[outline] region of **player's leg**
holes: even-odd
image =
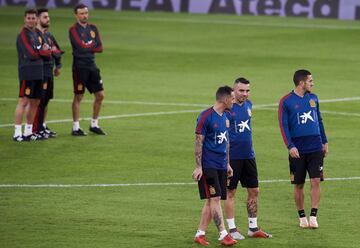
[[[235,221],[235,198],[238,184],[241,173],[241,165],[240,160],[230,160],[230,166],[232,167],[233,171],[233,176],[227,180],[227,196],[225,201],[224,202],[224,209],[229,230],[230,234],[231,235],[233,239],[240,240],[244,239],[244,237],[239,231],[236,226]]]
[[[98,120],[103,100],[105,95],[99,69],[97,68],[92,70],[91,71],[91,76],[89,82],[87,86],[88,90],[92,93],[94,93],[93,112],[93,113],[89,129],[92,132],[99,135],[106,135],[106,133],[99,127]]]
[[[206,169],[203,169],[203,175],[199,181],[198,182],[198,186],[200,198],[201,199],[205,200],[203,208],[202,208],[200,220],[198,228],[193,241],[201,245],[207,245],[210,243],[206,240],[205,236],[206,232],[208,226],[211,221],[211,214],[209,196],[210,198],[209,188],[205,178],[206,178],[207,173],[208,174]]]
[[[41,96],[39,104],[35,112],[35,115],[33,125],[33,133],[35,133],[41,136],[45,139],[49,138],[48,137],[48,135],[44,132],[43,121],[44,123],[45,110],[48,103],[47,94],[48,86],[49,84],[47,78],[46,78],[43,83],[42,86]]]
[[[80,120],[80,104],[83,98],[83,96],[85,92],[85,86],[89,77],[89,73],[88,70],[79,68],[73,67],[73,89],[74,95],[72,105],[72,110],[73,124],[72,133],[70,133],[74,136],[84,136],[88,135],[80,128],[79,118]]]
[[[321,179],[321,175],[323,164],[323,152],[322,151],[309,154],[308,159],[308,167],[310,180],[310,184],[311,188],[310,187],[311,201],[311,210],[309,222],[309,226],[312,228],[318,228],[319,226],[317,220],[317,214],[320,202],[321,192],[320,185]]]
[[[215,179],[215,186],[216,192],[219,192],[220,199],[219,200],[216,196],[215,198],[210,198],[210,204],[214,203],[214,206],[210,205],[210,208],[214,207],[212,212],[212,216],[215,223],[218,229],[219,233],[219,239],[221,244],[227,246],[231,246],[237,243],[238,242],[234,239],[233,239],[231,235],[226,231],[224,222],[223,213],[220,200],[226,200],[227,198],[227,185],[228,181],[227,170],[217,170],[217,179]],[[218,226],[220,222],[220,220],[222,224]],[[212,199],[214,199],[214,202],[212,202]]]
[[[45,96],[44,109],[43,121],[41,124],[41,128],[44,132],[49,138],[53,138],[56,137],[57,133],[54,131],[50,130],[46,124],[47,115],[48,111],[48,107],[50,102],[54,95],[54,77],[52,76],[50,77],[48,77],[48,82]],[[40,126],[40,123],[39,124]]]
[[[255,158],[251,159],[243,159],[243,172],[240,178],[241,183],[243,187],[247,188],[247,202],[248,224],[249,227],[248,232],[248,236],[255,238],[271,238],[272,236],[271,234],[267,233],[259,228],[257,223],[258,203],[259,188],[258,177],[257,167]]]
[[[19,142],[23,141],[22,132],[22,124],[23,118],[25,111],[26,108],[29,103],[29,98],[26,96],[30,93],[29,92],[26,80],[20,80],[19,83],[19,98],[15,111],[15,120],[14,131],[13,140]]]
[[[23,116],[25,112],[26,107],[29,103],[29,101],[27,97],[20,97],[17,104],[15,111],[15,120],[13,140],[21,142],[23,140],[22,135],[22,124]]]
[[[294,199],[296,208],[298,212],[299,218],[299,226],[302,228],[307,228],[309,224],[308,225],[308,220],[307,220],[304,208],[304,186],[306,175],[306,167],[307,169],[306,160],[306,155],[303,155],[299,158],[291,158],[289,155],[289,161],[290,173],[291,183],[294,184]]]
[[[36,111],[40,101],[42,88],[42,80],[36,80],[32,81],[28,81],[28,89],[27,87],[28,92],[26,94],[29,98],[29,103],[25,109],[25,113],[26,121],[23,139],[26,141],[37,140],[41,140],[42,138],[37,136],[36,134],[33,134],[33,124]]]

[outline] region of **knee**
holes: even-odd
[[[248,190],[248,194],[249,198],[257,198],[259,194],[259,188],[249,188]]]
[[[104,91],[99,91],[101,92],[96,93],[95,97],[96,101],[101,102],[102,102],[105,96]]]
[[[234,190],[229,190],[227,193],[227,200],[234,200],[235,199],[235,195],[236,191]]]
[[[295,190],[303,190],[304,188],[304,184],[296,184],[295,186]]]
[[[74,97],[74,102],[79,103],[80,103],[83,98],[83,94],[76,94]]]

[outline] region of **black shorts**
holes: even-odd
[[[33,99],[39,99],[41,98],[42,84],[43,83],[42,80],[21,80],[19,83],[19,97],[27,97]]]
[[[227,191],[226,193],[227,174],[227,170],[207,169],[203,169],[203,174],[201,178],[198,182],[199,193],[200,195],[200,199],[207,199],[220,196],[222,200],[226,200]]]
[[[44,77],[44,81],[42,85],[42,90],[41,97],[45,99],[51,99],[53,98],[54,84],[54,80],[52,76],[50,77]]]
[[[258,175],[257,171],[256,160],[254,159],[237,159],[235,160],[230,160],[230,165],[233,170],[233,175],[232,177],[228,179],[227,187],[229,190],[236,189],[240,180],[242,187],[247,188],[257,188],[258,186]]]
[[[306,172],[308,172],[310,178],[319,178],[323,180],[322,175],[323,165],[324,153],[321,151],[318,152],[315,152],[306,154],[302,154],[301,153],[300,158],[293,158],[289,156],[290,179],[292,184],[304,184],[305,182],[306,176]]]
[[[90,93],[95,93],[103,90],[103,86],[99,69],[95,67],[96,68],[81,68],[73,67],[73,85],[74,93],[77,94],[84,94],[85,92],[85,87],[87,88]]]

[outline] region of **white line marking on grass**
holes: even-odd
[[[126,118],[147,116],[168,115],[200,112],[204,109],[200,109],[198,110],[189,110],[161,112],[140,113],[136,114],[127,114],[107,116],[99,117],[99,119],[113,119]],[[158,102],[129,101],[123,101],[109,100],[104,102],[104,104],[108,103],[113,104],[127,104],[148,105],[171,106],[188,106],[209,107],[212,105],[210,104],[180,103]],[[345,98],[331,99],[326,99],[319,102],[325,103],[340,102],[352,101],[356,101],[360,100],[360,97],[349,97]],[[275,110],[277,109],[271,107],[279,106],[277,102],[272,104],[261,104],[252,106],[254,109]],[[322,111],[322,113],[347,116],[353,116],[360,117],[360,113],[351,113],[331,111]],[[63,119],[61,120],[50,120],[46,123],[57,123],[72,122],[72,119]],[[53,99],[52,102],[72,102],[72,99]],[[0,101],[17,101],[17,98],[0,98]],[[15,124],[12,123],[8,124],[0,124],[0,128],[5,127],[11,127]],[[94,102],[91,100],[83,100],[83,102],[90,103]],[[92,118],[81,118],[80,121],[85,120],[89,120]]]
[[[94,187],[120,187],[153,186],[176,186],[189,185],[193,185],[198,184],[195,182],[166,182],[162,183],[133,183],[111,184],[0,184],[0,188],[73,188]],[[360,177],[343,177],[341,178],[325,178],[325,181],[343,181],[356,180],[360,180]],[[272,180],[260,180],[259,183],[273,183],[286,182],[290,182],[289,179],[274,179]]]
[[[104,116],[98,118],[100,119],[115,119],[126,118],[139,117],[150,116],[169,115],[179,114],[190,113],[198,113],[202,111],[204,109],[197,109],[195,110],[186,110],[162,112],[152,112],[146,113],[128,114],[116,115],[108,116]],[[70,119],[64,119],[60,120],[52,120],[46,122],[48,123],[58,123],[71,122],[74,120]],[[11,127],[15,124],[12,123],[10,124],[1,124],[0,127]],[[91,120],[91,118],[80,118],[80,121],[87,120]]]
[[[127,105],[125,104],[132,105],[148,105],[169,106],[187,106],[204,107],[211,106],[212,103],[207,104],[201,103],[184,103],[162,102],[157,102],[137,101],[133,101],[113,100],[104,100],[103,103],[106,104],[120,104]],[[347,97],[345,98],[330,99],[320,100],[321,104],[322,103],[343,102],[352,101],[360,101],[360,97]],[[278,103],[273,103],[269,104],[260,104],[252,106],[255,108],[266,107],[278,106]],[[72,103],[73,99],[52,99],[51,102],[57,102]],[[18,101],[18,98],[0,98],[0,101]],[[87,103],[93,103],[93,100],[82,100],[82,102]]]

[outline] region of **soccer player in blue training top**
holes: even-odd
[[[212,218],[220,234],[219,240],[222,245],[230,246],[237,243],[227,232],[225,228],[221,206],[220,199],[226,200],[226,187],[227,177],[232,175],[232,170],[228,162],[229,142],[228,134],[229,122],[224,111],[231,109],[234,98],[234,94],[232,88],[228,86],[218,88],[216,95],[216,101],[214,106],[202,112],[197,119],[195,145],[195,156],[196,166],[192,174],[192,178],[198,182],[198,186],[201,199],[205,199],[205,203],[202,210],[199,226],[194,239],[195,242],[201,245],[208,245],[209,243],[205,238],[205,232]]]
[[[37,33],[35,30],[37,22],[37,13],[35,9],[29,9],[25,11],[24,20],[24,26],[17,37],[16,44],[18,56],[18,71],[20,84],[19,97],[15,112],[15,131],[13,136],[13,140],[18,142],[43,139],[42,137],[32,133],[32,128],[35,111],[39,103],[44,74],[43,71],[43,61],[42,57],[50,57],[51,53],[46,46],[43,46],[41,37]],[[24,133],[22,135],[22,118],[25,113],[26,121]]]
[[[42,87],[42,92],[40,102],[38,107],[36,113],[33,125],[33,132],[46,138],[50,137],[56,137],[56,132],[50,130],[47,126],[45,121],[49,102],[53,97],[54,83],[54,75],[56,76],[60,75],[61,63],[61,55],[65,52],[62,52],[58,44],[53,35],[49,32],[50,20],[48,9],[44,8],[37,9],[38,24],[37,22],[37,31],[38,35],[42,38],[42,42],[44,47],[51,51],[51,57],[43,57],[44,69],[44,79]],[[55,63],[55,69],[53,68]]]
[[[257,222],[257,206],[259,190],[257,169],[254,150],[252,143],[252,129],[251,125],[252,107],[252,102],[248,99],[250,92],[250,82],[246,79],[241,77],[235,80],[233,88],[235,96],[235,102],[231,110],[226,112],[227,117],[230,122],[230,128],[229,132],[230,142],[230,164],[233,170],[233,176],[228,181],[228,187],[227,198],[224,205],[230,234],[234,239],[241,240],[245,237],[240,233],[236,227],[234,218],[235,214],[235,209],[234,211],[236,189],[240,180],[242,187],[247,188],[247,208],[249,228],[248,231],[248,236],[256,238],[269,238],[273,236],[265,232],[258,227]]]
[[[93,24],[88,23],[89,14],[88,7],[82,3],[75,6],[74,11],[77,21],[69,30],[69,35],[72,47],[73,55],[73,75],[74,97],[72,106],[73,118],[73,123],[72,136],[86,136],[86,134],[80,127],[79,121],[80,109],[80,103],[83,97],[86,87],[90,93],[94,93],[93,114],[90,125],[89,130],[94,133],[100,135],[105,135],[105,132],[98,126],[98,119],[101,106],[104,96],[103,84],[101,79],[100,72],[95,63],[95,58],[94,53],[99,53],[103,51],[103,47],[97,27]]]
[[[299,216],[300,228],[318,228],[317,215],[320,199],[320,182],[322,179],[323,159],[328,154],[328,144],[319,108],[319,103],[318,98],[315,94],[311,93],[312,88],[314,85],[312,76],[310,72],[306,70],[299,70],[295,72],[293,79],[295,86],[293,91],[281,98],[278,110],[278,114],[279,124],[282,136],[289,153],[289,162],[291,183],[294,184],[294,197]],[[311,187],[310,191],[311,195],[311,209],[309,221],[307,220],[304,209],[304,185],[307,171],[309,174]]]

